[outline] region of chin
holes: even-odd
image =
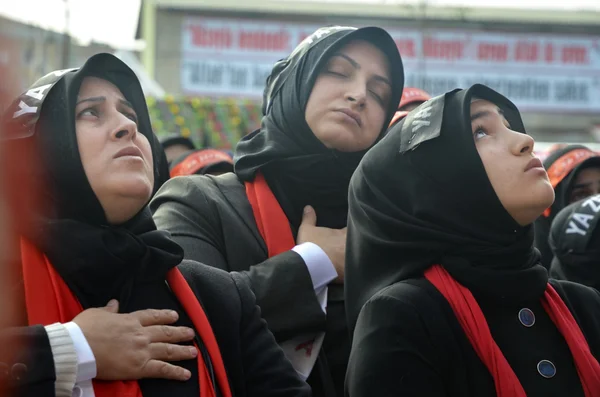
[[[527,211],[526,220],[525,219],[520,223],[524,225],[527,224],[532,223],[548,208],[553,204],[555,196],[554,190],[553,189],[549,182],[548,182],[529,191],[528,197],[524,197],[524,201],[529,203],[529,211]]]

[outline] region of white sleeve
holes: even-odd
[[[308,242],[295,246],[292,250],[300,255],[304,261],[310,274],[314,289],[316,294],[319,294],[323,289],[325,287],[338,276],[333,264],[325,252],[317,245],[313,243]]]
[[[78,383],[88,381],[96,377],[97,373],[95,358],[93,353],[83,333],[77,324],[73,322],[69,322],[64,325],[71,337],[77,356],[77,371],[76,382]]]

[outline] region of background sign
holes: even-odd
[[[394,38],[402,55],[405,69],[406,85],[422,88],[434,95],[459,87],[465,88],[475,83],[485,84],[501,92],[515,102],[521,110],[553,112],[557,111],[600,113],[600,37],[534,34],[528,33],[511,34],[438,29],[425,31],[384,27]],[[234,96],[260,98],[268,75],[274,63],[287,55],[307,36],[320,26],[296,23],[225,18],[189,18],[182,23],[182,57],[181,83],[183,91],[192,95],[215,96]]]

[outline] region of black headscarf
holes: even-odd
[[[349,196],[348,238],[346,248],[345,292],[348,321],[352,331],[362,305],[379,290],[399,281],[419,277],[433,264],[441,264],[455,279],[481,298],[503,300],[522,299],[543,294],[547,280],[546,270],[539,265],[539,252],[533,248],[533,226],[521,227],[504,208],[491,185],[474,143],[470,119],[470,104],[473,97],[489,100],[502,109],[513,130],[526,133],[520,115],[512,102],[496,92],[482,85],[475,85],[467,90],[455,90],[427,101],[394,126],[382,140],[366,154],[351,181]]]
[[[600,195],[595,195],[569,205],[557,214],[552,224],[549,240],[550,245],[554,254],[550,269],[550,276],[557,279],[567,280],[590,286],[600,291]]]
[[[75,106],[83,78],[90,76],[101,78],[115,85],[132,105],[138,117],[138,131],[147,137],[151,145],[154,164],[155,192],[168,177],[163,171],[167,168],[160,144],[153,134],[142,88],[134,72],[119,59],[109,54],[99,54],[90,58],[82,68],[52,72],[39,80],[8,109],[4,119],[10,126],[4,130],[9,132],[7,145],[28,139],[38,152],[39,162],[28,177],[38,181],[41,206],[29,207],[34,213],[33,220],[24,225],[21,232],[46,254],[53,265],[84,307],[104,306],[109,299],[116,298],[121,301],[120,309],[126,311],[129,296],[135,284],[164,278],[168,270],[181,262],[183,255],[182,249],[171,240],[167,232],[157,231],[149,210],[145,207],[123,225],[109,225],[102,207],[94,193],[86,176],[79,153],[75,128]]]
[[[550,172],[552,167],[558,167],[555,185],[555,201],[549,209],[535,221],[535,246],[540,250],[542,258],[542,263],[546,268],[550,267],[553,256],[548,240],[551,225],[556,215],[563,209],[568,206],[573,184],[579,172],[584,169],[593,166],[600,167],[600,157],[587,147],[580,145],[570,145],[553,152],[544,160],[544,168]]]
[[[314,84],[321,70],[332,55],[343,46],[353,40],[364,40],[378,47],[387,57],[390,64],[392,91],[381,134],[385,131],[399,103],[404,83],[403,66],[396,44],[386,31],[373,27],[359,29],[339,26],[319,29],[300,44],[290,56],[276,63],[268,79],[263,98],[263,116],[261,128],[242,139],[236,148],[234,159],[236,173],[242,181],[252,181],[259,170],[263,173],[269,185],[294,229],[301,223],[303,207],[310,204],[315,208],[319,226],[337,228],[346,227],[348,186],[352,174],[366,151],[351,153],[344,153],[326,148],[311,131],[305,119],[305,109]]]

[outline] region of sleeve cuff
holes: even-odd
[[[59,397],[65,397],[70,396],[75,385],[77,370],[77,356],[72,338],[64,325],[59,323],[55,323],[44,327],[47,333],[54,362],[55,372],[55,394]]]
[[[77,373],[76,382],[78,383],[88,381],[96,377],[97,373],[95,358],[93,353],[83,333],[77,324],[73,322],[69,322],[64,325],[70,335],[74,345],[77,356]]]
[[[313,243],[308,242],[295,246],[292,250],[301,256],[305,263],[309,272],[315,292],[319,292],[338,276],[333,264],[325,252],[317,245]]]

